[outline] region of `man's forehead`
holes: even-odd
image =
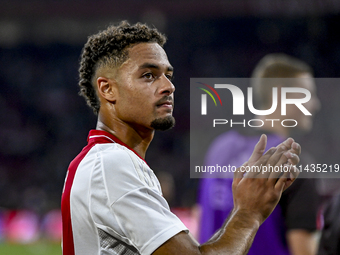
[[[135,45],[128,50],[129,55],[129,59],[133,61],[137,64],[142,64],[145,62],[154,62],[161,65],[165,65],[170,66],[170,64],[168,60],[166,52],[164,50],[159,44],[155,43],[140,43]]]

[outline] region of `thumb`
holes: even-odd
[[[234,174],[233,183],[233,185],[238,185],[238,184],[243,178],[243,174],[244,174],[241,170],[242,167],[238,167],[240,168],[237,168]],[[246,163],[242,165],[243,166],[245,166]]]
[[[267,136],[264,134],[262,134],[258,142],[255,146],[253,152],[248,161],[248,164],[251,165],[255,164],[256,161],[260,159],[260,158],[263,154],[265,151],[266,146],[267,142]]]

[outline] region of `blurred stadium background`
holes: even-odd
[[[198,0],[152,1],[130,0],[126,1],[26,0],[1,1],[0,7],[0,254],[61,254],[60,247],[61,224],[60,217],[60,198],[67,165],[86,143],[87,134],[90,129],[95,127],[96,119],[82,98],[78,96],[77,75],[79,55],[88,35],[94,33],[112,23],[125,19],[133,23],[140,21],[153,25],[168,36],[168,41],[165,47],[170,61],[175,68],[176,102],[175,106],[176,127],[171,131],[157,134],[147,154],[148,163],[168,185],[170,205],[175,208],[190,208],[196,204],[197,180],[189,179],[189,91],[190,77],[248,77],[257,61],[267,53],[284,52],[304,60],[314,68],[316,77],[339,77],[340,67],[340,0],[242,0],[208,1]],[[340,87],[318,87],[319,96],[324,107],[316,117],[314,130],[300,142],[316,157],[317,162],[331,164],[338,163],[340,136],[338,129],[340,120],[337,106],[340,95]],[[19,247],[15,244],[26,244]]]

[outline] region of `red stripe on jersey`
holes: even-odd
[[[70,202],[70,195],[73,182],[76,171],[79,165],[82,160],[86,155],[91,148],[96,144],[94,143],[87,145],[81,152],[70,164],[68,169],[63,191],[61,205],[62,218],[63,230],[63,239],[62,243],[63,251],[63,255],[75,255],[72,227],[71,219]]]
[[[146,163],[147,163],[144,158],[143,158],[134,150],[126,144],[110,133],[100,130],[91,130],[89,134],[88,141],[89,143],[92,139],[96,140],[93,142],[98,143],[102,143],[115,142],[123,146],[124,146],[135,153],[136,155]]]
[[[115,142],[122,145],[126,147],[135,153],[139,157],[143,160],[135,151],[117,138],[111,134],[105,131],[97,130],[91,130],[88,137],[88,144],[74,160],[70,164],[68,169],[63,191],[61,205],[62,216],[63,230],[63,246],[63,255],[75,255],[72,227],[71,219],[70,202],[70,195],[75,174],[78,167],[80,163],[94,145],[98,144],[107,143],[113,143]]]

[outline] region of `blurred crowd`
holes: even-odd
[[[68,164],[86,143],[87,132],[95,127],[96,117],[78,94],[78,60],[84,40],[82,44],[53,42],[41,45],[24,41],[12,47],[0,45],[0,195],[0,207],[8,219],[12,210],[29,210],[41,222],[52,210],[60,208],[60,199],[64,180]],[[189,159],[190,153],[189,130],[189,86],[191,77],[249,77],[254,64],[267,53],[276,52],[284,52],[303,60],[313,67],[316,77],[339,77],[340,69],[340,40],[337,36],[340,20],[338,16],[304,18],[257,18],[253,17],[233,18],[176,20],[169,17],[162,31],[169,37],[165,47],[171,63],[175,68],[175,80],[176,92],[175,109],[176,127],[168,132],[157,133],[147,155],[146,162],[160,175],[166,173],[165,180],[173,180],[173,186],[170,190],[169,198],[171,207],[191,207],[196,203],[197,187],[197,180],[189,178]],[[332,105],[338,102],[340,88],[318,88],[320,101],[325,100],[329,103],[324,109],[328,114],[320,114],[316,118],[314,131],[302,142],[321,163],[336,163],[339,152],[340,136],[335,125],[323,125],[327,119],[333,118],[336,124],[340,122],[340,118],[334,118],[338,113]],[[312,143],[318,143],[323,149],[313,147]]]

